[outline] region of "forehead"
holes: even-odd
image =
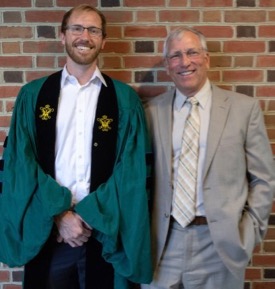
[[[176,50],[181,49],[185,50],[193,48],[200,48],[201,46],[200,40],[198,36],[197,35],[193,33],[188,31],[185,31],[179,35],[171,40],[168,47],[169,50]]]
[[[76,10],[71,15],[68,21],[69,24],[88,24],[95,25],[100,27],[101,25],[101,19],[99,15],[94,11],[90,11]]]

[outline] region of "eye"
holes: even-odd
[[[173,54],[169,56],[168,55],[169,60],[176,60],[180,58],[182,56],[178,53],[174,53],[176,54]]]
[[[74,25],[76,26],[72,26],[71,28],[73,32],[81,33],[83,31],[83,27],[81,26]]]
[[[97,35],[98,34],[98,30],[95,28],[90,28],[89,30],[90,34]]]
[[[190,50],[186,52],[186,55],[191,58],[194,57],[195,57],[199,56],[199,52],[195,50]]]

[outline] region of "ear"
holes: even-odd
[[[166,71],[167,75],[170,75],[168,64],[168,62],[166,58],[163,58],[163,65]]]
[[[101,48],[101,50],[104,49],[106,43],[106,39],[105,37],[102,41]]]
[[[205,55],[206,66],[208,70],[210,67],[210,57],[208,52],[206,52]]]
[[[61,42],[64,46],[65,44],[65,35],[62,31],[60,35]]]

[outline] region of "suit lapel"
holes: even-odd
[[[207,147],[206,156],[203,174],[203,180],[207,174],[209,168],[214,155],[218,146],[222,133],[224,129],[231,103],[230,99],[226,95],[222,90],[215,86],[212,86],[212,104],[210,116],[209,127],[207,141]]]
[[[158,127],[158,134],[160,137],[162,148],[165,158],[166,164],[167,162],[169,168],[171,167],[172,159],[172,113],[173,109],[174,91],[171,91],[166,94],[163,98],[163,100],[158,107],[157,111]],[[169,173],[169,177],[171,177],[171,168],[168,173]]]

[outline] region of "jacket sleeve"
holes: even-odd
[[[271,211],[275,190],[275,168],[270,145],[267,137],[261,110],[257,102],[256,101],[251,114],[248,128],[246,142],[247,175],[249,182],[249,192],[247,201],[247,205],[244,210],[253,218],[256,234],[256,238],[255,242],[258,243],[262,241],[265,235],[268,225],[268,219]]]
[[[38,163],[37,158],[35,142],[35,127],[34,114],[36,95],[40,86],[40,82],[35,84],[29,84],[22,88],[17,98],[10,127],[7,146],[4,150],[3,158],[4,166],[2,174],[2,192],[0,195],[0,209],[1,213],[0,224],[0,261],[12,267],[24,265],[38,253],[50,234],[53,223],[53,216],[64,211],[70,207],[71,199],[71,193],[65,188],[60,186],[49,176],[44,173]]]

